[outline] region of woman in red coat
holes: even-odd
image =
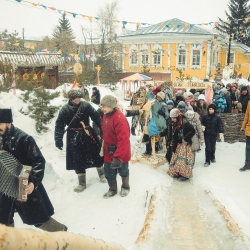
[[[122,185],[120,194],[122,197],[127,196],[130,190],[129,181],[129,162],[131,158],[130,137],[130,128],[127,119],[121,111],[117,107],[117,99],[111,95],[107,95],[102,98],[101,103],[102,109],[104,113],[102,121],[102,129],[104,145],[104,166],[105,176],[108,182],[109,186],[108,192],[104,194],[104,198],[109,198],[117,194],[117,182],[116,178],[118,172],[122,178]]]

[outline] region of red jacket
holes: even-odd
[[[104,144],[104,161],[110,163],[112,162],[114,157],[115,157],[119,158],[122,162],[123,163],[130,161],[131,157],[130,138],[130,128],[127,119],[124,115],[120,110],[115,110],[115,112],[111,114],[106,114],[103,116],[102,123],[102,128]],[[114,154],[108,154],[108,145],[115,145],[117,146],[116,150]]]

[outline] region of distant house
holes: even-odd
[[[216,71],[216,66],[220,63],[223,69],[228,68],[233,73],[236,71],[238,75],[240,74],[245,78],[249,78],[249,66],[250,48],[242,44],[232,43],[230,51],[230,63],[227,68],[227,58],[229,47],[227,42],[223,41],[223,38],[214,33],[199,26],[187,23],[179,19],[175,18],[170,20],[144,28],[140,28],[135,31],[131,31],[117,37],[118,41],[123,44],[123,49],[127,54],[123,60],[123,77],[130,75],[136,72],[143,72],[146,68],[148,75],[156,80],[175,80],[180,77],[180,73],[183,73],[185,77],[195,78],[200,80],[207,79],[215,79]]]
[[[38,80],[42,78],[44,73],[46,73],[49,78],[53,80],[53,84],[52,88],[55,88],[58,84],[58,67],[63,64],[64,60],[61,56],[60,54],[44,53],[19,52],[0,51],[0,61],[5,62],[7,59],[7,62],[11,64],[15,67],[17,72],[22,76],[27,73],[28,74],[33,73]],[[0,74],[6,73],[4,72],[0,72]]]

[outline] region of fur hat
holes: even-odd
[[[205,100],[205,95],[204,94],[200,94],[198,97],[198,100]]]
[[[175,97],[179,96],[182,96],[183,94],[182,90],[178,90],[175,95],[177,96]]]
[[[194,96],[195,100],[197,100],[200,94],[200,92],[195,92]]]
[[[170,113],[170,117],[173,118],[177,118],[181,113],[179,109],[175,108],[171,110]]]
[[[117,100],[115,96],[111,95],[107,95],[103,97],[101,101],[100,105],[105,106],[110,108],[114,108],[117,107]]]
[[[211,108],[215,110],[216,112],[217,106],[215,103],[212,103],[208,105],[207,110],[209,110]]]
[[[192,110],[188,110],[185,114],[186,117],[190,119],[194,118],[194,111]]]
[[[185,108],[186,105],[184,101],[180,101],[177,106],[177,108]]]
[[[161,91],[162,92],[158,92],[156,96],[159,96],[163,101],[165,98],[165,93]]]
[[[247,86],[242,86],[241,89],[241,91],[247,90]]]
[[[75,88],[68,91],[68,98],[72,100],[74,100],[76,98],[83,98],[83,94],[81,89],[77,88]]]
[[[192,92],[187,92],[184,94],[188,97],[186,98],[190,98],[194,95],[193,94]]]
[[[11,123],[13,122],[12,113],[11,109],[0,109],[0,123]]]
[[[171,105],[174,106],[174,102],[172,100],[168,100],[167,105]]]

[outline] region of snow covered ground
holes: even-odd
[[[163,246],[167,243],[166,236],[171,230],[171,226],[169,214],[171,209],[169,190],[175,181],[166,174],[168,164],[155,168],[146,163],[130,163],[130,182],[131,190],[128,196],[123,198],[118,195],[106,200],[102,196],[108,189],[108,184],[99,182],[96,169],[87,169],[87,189],[81,193],[76,193],[72,190],[77,184],[77,177],[74,171],[66,171],[65,164],[65,147],[62,152],[54,146],[54,128],[56,117],[50,122],[48,132],[39,135],[35,130],[35,121],[28,116],[19,112],[21,107],[24,111],[26,106],[19,97],[21,92],[17,91],[16,97],[10,93],[0,93],[0,108],[13,108],[13,124],[34,137],[46,160],[46,170],[43,182],[49,196],[55,209],[54,218],[68,226],[68,231],[102,239],[109,242],[116,242],[129,249],[136,249],[135,242],[143,226],[152,194],[156,195],[154,214],[148,232],[148,236],[141,249],[170,249]],[[195,196],[201,207],[201,213],[207,216],[208,223],[212,224],[212,228],[226,228],[226,224],[215,205],[211,201],[210,195],[222,204],[230,214],[249,241],[250,235],[250,171],[239,172],[239,168],[243,166],[245,157],[245,144],[239,142],[234,144],[222,143],[217,143],[216,156],[216,163],[212,164],[207,168],[203,167],[205,155],[204,148],[196,156],[196,161],[193,173],[194,177],[186,183],[179,183],[185,191],[185,185],[191,185],[194,191]],[[108,88],[100,87],[101,96],[111,93],[119,97],[123,106],[128,106],[129,102],[123,100],[123,93],[120,87],[112,93]],[[17,228],[30,228],[30,226],[24,225],[17,214],[15,217],[15,223]],[[62,105],[67,101],[62,95],[53,100],[53,105]],[[222,245],[227,243],[228,238],[224,237],[221,231],[216,234]],[[135,149],[139,136],[131,136],[132,149]],[[118,187],[122,181],[118,175]],[[212,192],[207,195],[204,190]],[[61,90],[65,87],[61,87],[56,90]],[[239,249],[233,248],[222,248],[223,249]],[[70,90],[70,84],[66,87]],[[250,248],[238,248],[240,249],[250,249]]]

